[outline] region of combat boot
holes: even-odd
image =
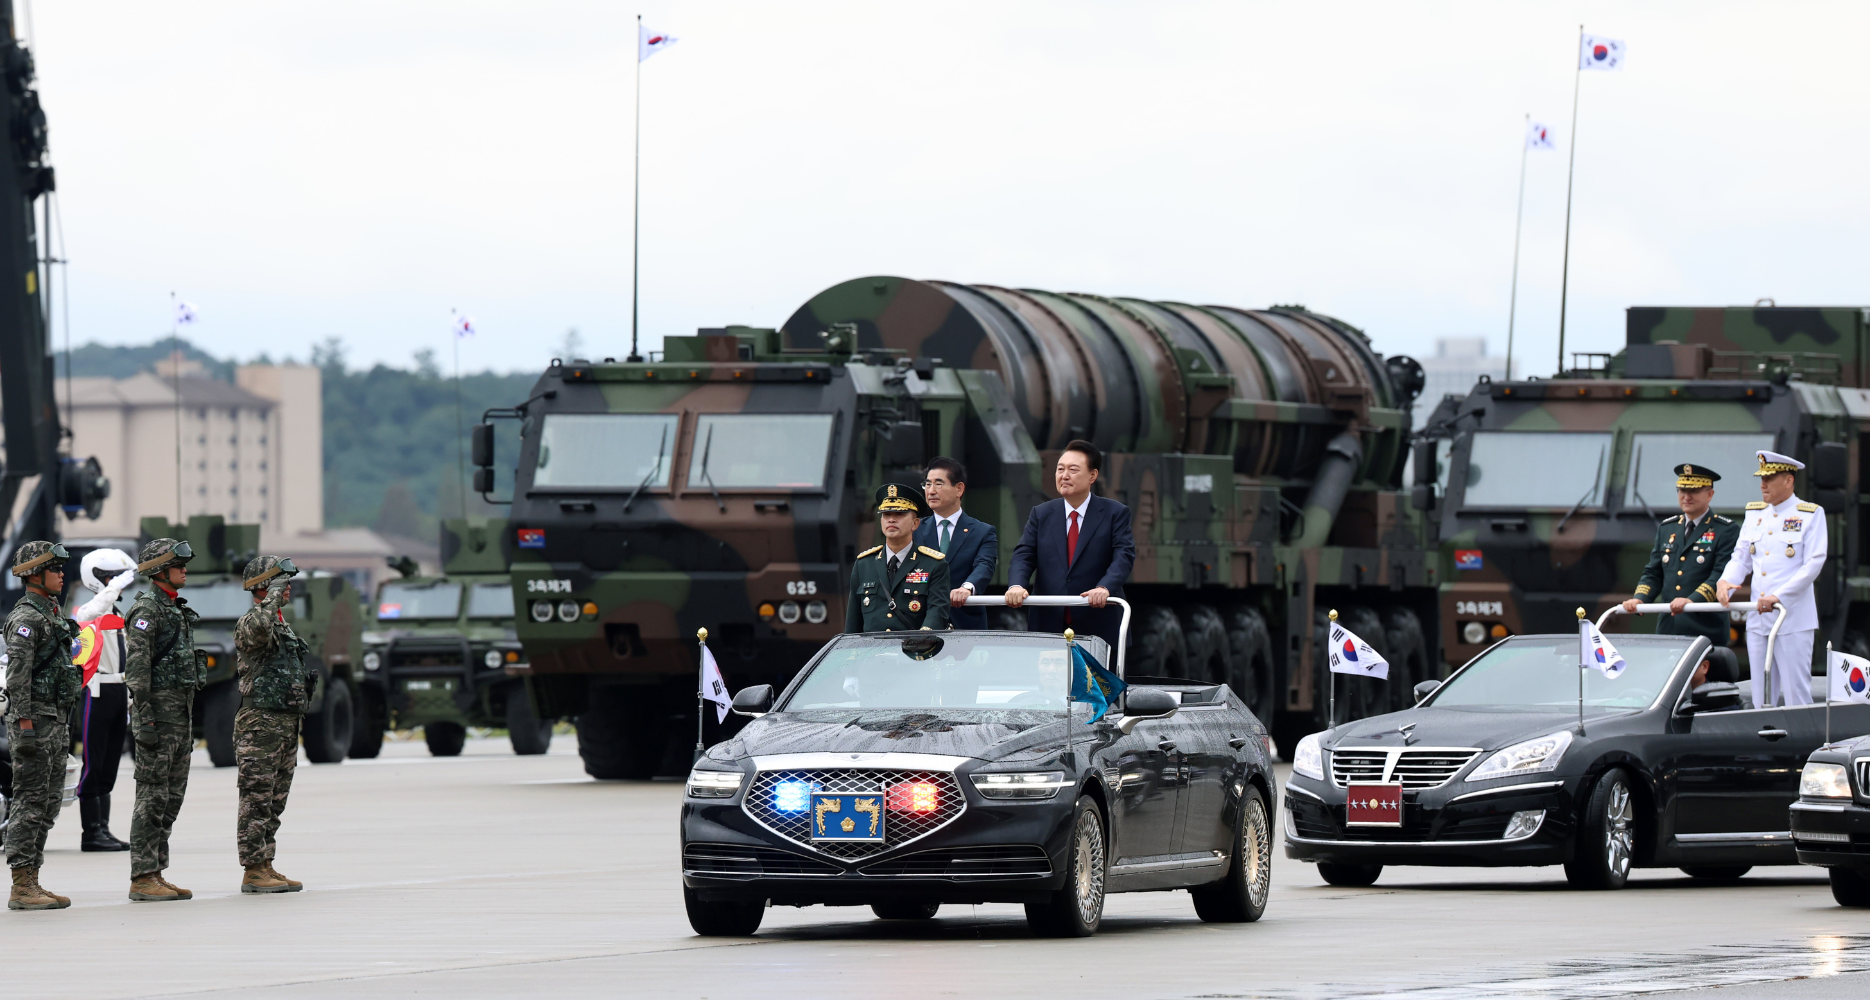
[[[35,910],[63,908],[69,905],[69,900],[60,901],[63,897],[54,897],[37,885],[37,868],[12,868],[12,887],[7,908],[17,910]]]
[[[274,877],[270,872],[267,864],[245,865],[245,872],[241,885],[241,893],[275,893],[293,891],[284,880]]]
[[[286,891],[301,891],[303,886],[302,882],[290,879],[277,871],[269,862],[265,867],[265,872],[273,878],[285,883],[286,887]]]
[[[158,872],[155,877],[161,883],[177,893],[181,899],[192,899],[192,892],[177,886],[169,881]]]
[[[43,895],[55,900],[60,908],[68,907],[71,903],[69,898],[46,890],[38,880],[39,869],[34,868],[31,875],[33,888]]]
[[[150,872],[133,877],[128,897],[131,901],[173,901],[185,898],[161,880],[159,872]]]

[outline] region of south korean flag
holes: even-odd
[[[1628,665],[1602,632],[1586,617],[1580,620],[1580,667],[1598,669],[1608,679],[1617,679]]]
[[[1329,670],[1334,672],[1387,680],[1389,665],[1387,660],[1366,642],[1337,622],[1332,620],[1329,635]]]
[[[1870,659],[1831,650],[1829,657],[1830,700],[1843,702],[1870,703]]]

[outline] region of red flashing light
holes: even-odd
[[[933,782],[906,782],[890,786],[886,794],[886,806],[890,811],[921,813],[932,813],[939,809],[939,790]]]

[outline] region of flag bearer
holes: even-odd
[[[1723,613],[1682,613],[1681,608],[1690,603],[1710,603],[1717,599],[1716,582],[1732,553],[1741,527],[1730,519],[1710,512],[1715,483],[1722,477],[1707,467],[1684,463],[1675,467],[1680,515],[1664,520],[1658,528],[1652,553],[1632,597],[1623,604],[1626,613],[1633,613],[1639,603],[1668,603],[1671,613],[1656,624],[1657,634],[1706,635],[1716,647],[1729,645],[1729,617]]]
[[[1794,473],[1805,465],[1788,456],[1765,450],[1757,452],[1762,501],[1749,503],[1734,551],[1718,584],[1718,600],[1727,605],[1735,589],[1751,580],[1751,591],[1758,614],[1750,617],[1747,632],[1753,706],[1812,704],[1810,687],[1813,644],[1818,623],[1813,585],[1826,560],[1829,548],[1824,510],[1794,496]],[[1786,619],[1774,643],[1770,679],[1764,675],[1767,640],[1777,616],[1768,613],[1781,606]]]

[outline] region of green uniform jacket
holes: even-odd
[[[949,570],[941,551],[925,546],[911,546],[895,575],[889,572],[886,546],[879,546],[860,553],[853,568],[851,590],[847,611],[846,632],[906,631],[924,629],[947,629],[951,627],[949,594],[951,590]]]
[[[1697,526],[1688,526],[1685,514],[1664,520],[1658,528],[1656,541],[1634,594],[1646,603],[1668,603],[1680,597],[1695,602],[1716,601],[1716,584],[1737,543],[1741,526],[1726,517],[1710,513]],[[1660,616],[1656,630],[1660,634],[1705,635],[1718,646],[1729,645],[1729,622],[1726,614],[1706,613]]]
[[[71,649],[77,630],[76,624],[62,616],[53,601],[29,591],[23,594],[6,617],[6,689],[13,718],[62,717],[76,701],[81,687],[81,671],[72,661]]]
[[[281,609],[286,603],[285,588],[270,588],[263,601],[254,605],[243,614],[236,625],[237,675],[243,705],[276,711],[303,713],[309,706],[319,675],[305,666],[309,647],[282,618]]]

